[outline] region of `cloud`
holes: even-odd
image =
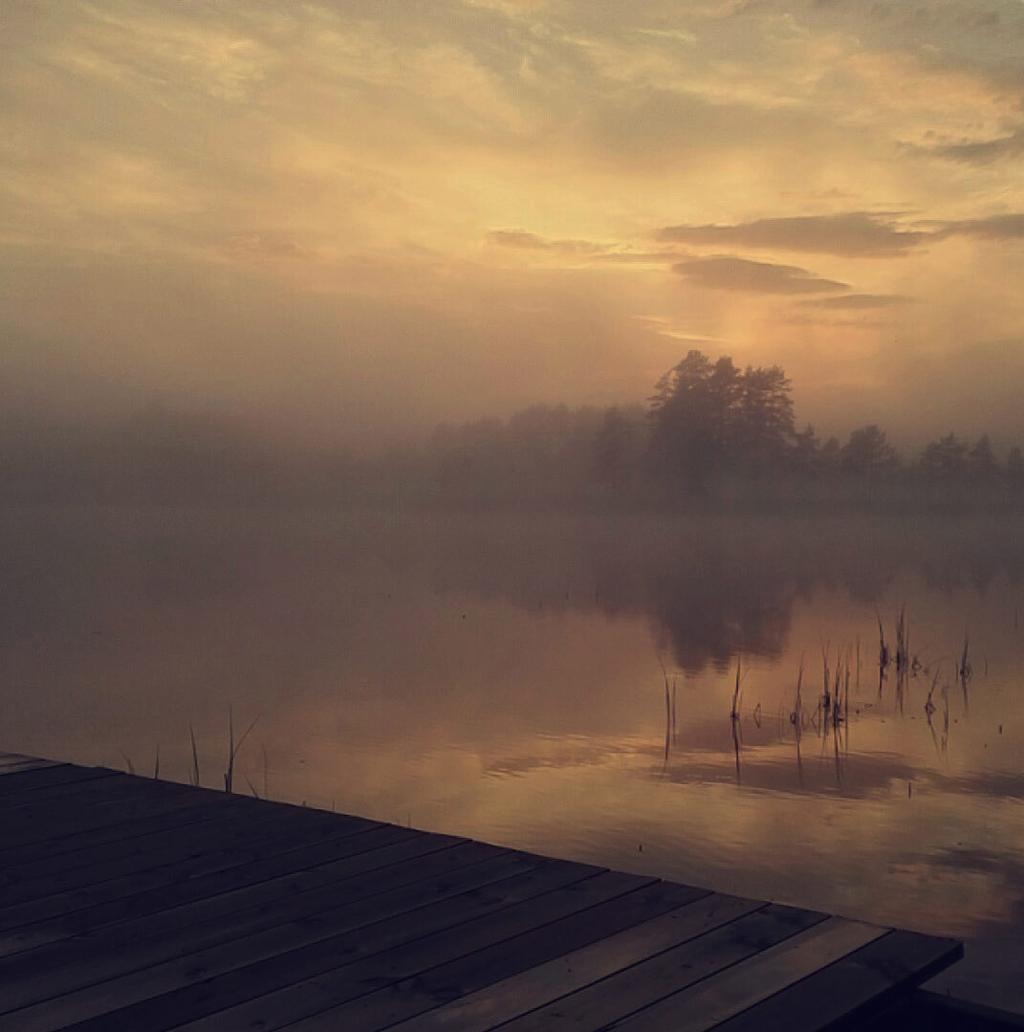
[[[550,239],[528,231],[518,230],[495,230],[487,233],[486,240],[491,244],[512,249],[556,254],[577,258],[590,258],[595,261],[625,264],[639,264],[662,265],[690,256],[687,252],[677,249],[669,249],[661,251],[636,251],[616,249],[609,245],[578,239]]]
[[[947,158],[971,164],[988,164],[999,160],[1024,154],[1024,128],[1020,128],[1010,134],[987,140],[951,144],[930,148],[931,153]]]
[[[596,256],[597,260],[608,262],[626,264],[663,264],[689,257],[686,252],[678,250],[667,250],[656,252],[612,251]]]
[[[855,310],[884,308],[909,303],[914,299],[900,295],[848,294],[834,297],[801,301],[801,305],[818,308]]]
[[[518,230],[496,230],[487,233],[487,240],[491,243],[499,246],[513,249],[550,252],[573,255],[596,255],[608,251],[607,246],[583,240],[561,239],[551,240],[530,232]]]
[[[663,228],[656,235],[659,240],[693,245],[732,246],[775,249],[856,257],[879,257],[902,256],[928,239],[929,233],[901,229],[890,213],[847,212],[837,214],[764,218],[737,224],[676,225]]]
[[[309,251],[291,237],[280,233],[272,232],[247,232],[233,234],[227,239],[224,250],[230,257],[238,259],[268,260],[305,258],[309,256]]]
[[[961,235],[990,240],[1024,239],[1024,213],[1010,213],[978,219],[960,220],[938,224],[940,228],[936,235],[943,236]]]
[[[826,279],[799,267],[762,262],[729,256],[716,256],[688,260],[671,266],[674,272],[691,282],[708,288],[756,293],[793,294],[832,292],[850,289],[848,284]]]

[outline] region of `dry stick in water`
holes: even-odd
[[[964,642],[959,667],[957,671],[962,691],[964,711],[965,715],[967,714],[969,705],[968,698],[968,684],[973,673],[969,658],[969,637],[965,630]]]
[[[229,704],[229,753],[227,766],[224,776],[225,792],[229,793],[233,792],[234,763],[236,756],[247,738],[259,720],[259,716],[257,715],[236,744],[234,740],[233,725],[233,713],[232,708]]]
[[[907,668],[909,653],[909,626],[906,616],[906,608],[904,603],[897,617],[896,632],[896,663],[897,671],[901,671]]]
[[[736,676],[731,711],[731,718],[734,722],[739,720],[740,714],[739,707],[741,688],[741,655],[738,653],[737,660]]]
[[[939,679],[940,672],[940,668],[937,663],[932,683],[930,687],[924,708],[930,722],[933,713],[936,707],[932,701],[933,695]]]
[[[965,680],[970,678],[972,674],[972,667],[969,660],[969,635],[965,632],[964,640],[958,673],[961,679]]]
[[[827,644],[822,648],[823,670],[823,686],[822,705],[824,710],[828,712],[831,706],[830,685],[831,681],[828,654],[829,645]]]
[[[802,708],[802,683],[804,668],[804,661],[802,656],[798,673],[794,705],[794,708],[790,715],[790,722],[794,725],[795,733],[798,743],[802,732],[802,723],[803,719]]]
[[[189,728],[192,756],[192,769],[190,773],[190,783],[197,788],[200,784],[200,770],[195,736],[193,727],[190,722]]]
[[[675,742],[677,734],[677,721],[676,717],[677,713],[677,685],[676,678],[673,676],[672,685],[671,719],[673,742]]]

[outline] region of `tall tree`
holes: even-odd
[[[878,476],[891,472],[897,468],[899,460],[885,433],[875,423],[853,430],[840,452],[840,464],[844,471],[861,476]]]
[[[758,472],[781,465],[794,445],[795,432],[790,383],[781,367],[748,367],[741,372],[727,355],[713,362],[695,349],[660,379],[650,402],[651,434],[650,453],[655,471],[677,485],[704,486],[712,475],[733,471]]]
[[[766,367],[747,367],[740,378],[735,447],[738,460],[749,470],[759,471],[779,465],[786,454],[794,446],[795,432],[793,404],[790,394],[791,384],[780,366]]]
[[[919,464],[925,474],[935,479],[952,479],[962,477],[966,469],[968,449],[967,442],[959,438],[954,433],[950,433],[928,444],[922,453]]]
[[[986,433],[978,439],[968,454],[968,468],[970,476],[975,480],[986,481],[990,480],[997,474],[998,464],[989,437]]]

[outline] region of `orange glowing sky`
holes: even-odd
[[[97,412],[158,396],[222,408],[327,438],[365,440],[541,401],[608,403],[643,399],[656,377],[691,347],[785,365],[796,384],[799,413],[829,433],[877,418],[905,436],[991,429],[1005,442],[1024,434],[1019,398],[1024,387],[1024,13],[1022,0],[644,0],[340,0],[281,4],[254,0],[4,0],[0,38],[0,372],[20,400],[39,409]]]

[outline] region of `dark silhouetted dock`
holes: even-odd
[[[488,1030],[598,1029],[747,1032],[820,1030],[893,1000],[962,955],[959,943],[456,838],[312,809],[91,768],[0,753],[0,1028],[1,1032],[200,1030]]]

